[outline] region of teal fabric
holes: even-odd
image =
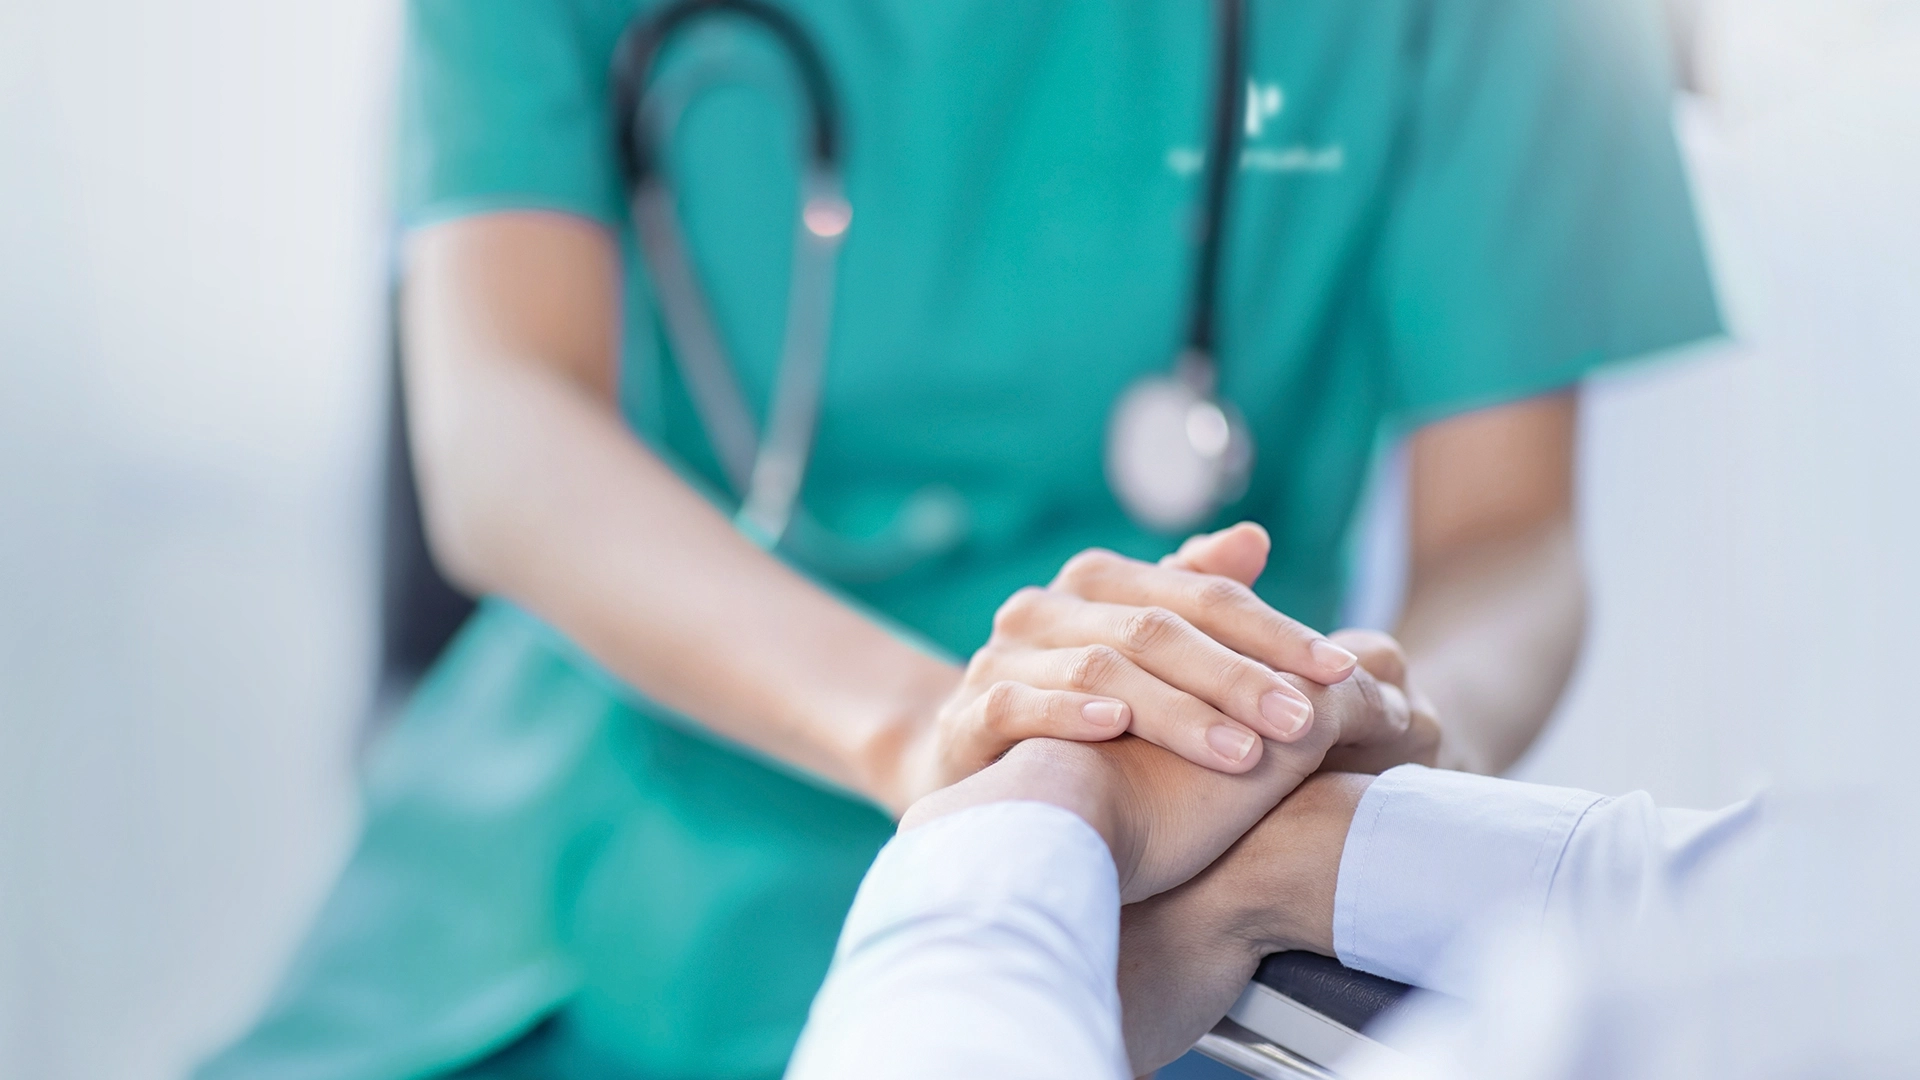
[[[1254,2],[1248,74],[1267,103],[1237,165],[1223,288],[1224,391],[1248,417],[1260,450],[1249,495],[1220,518],[1260,520],[1275,538],[1261,593],[1279,608],[1326,627],[1340,603],[1344,541],[1380,434],[1574,382],[1599,365],[1712,336],[1720,326],[1669,121],[1667,59],[1652,0],[1395,0],[1318,4]],[[1179,539],[1140,531],[1119,512],[1100,474],[1106,410],[1129,380],[1167,368],[1182,339],[1212,50],[1208,5],[1135,2],[809,0],[787,4],[820,42],[844,99],[853,223],[844,251],[829,372],[806,505],[832,529],[873,532],[922,484],[950,484],[971,506],[973,532],[952,555],[880,581],[822,579],[852,601],[962,657],[984,640],[994,607],[1090,544],[1156,557]],[[200,1076],[385,1080],[524,1066],[488,1057],[542,1022],[556,1074],[767,1078],[781,1071],[860,875],[892,827],[879,811],[728,747],[614,682],[525,613],[490,602],[445,657],[375,758],[361,845],[263,1019]],[[719,491],[722,481],[670,361],[631,245],[608,136],[606,69],[632,0],[411,0],[402,96],[398,207],[409,226],[496,209],[543,209],[588,217],[620,231],[630,254],[621,401],[636,432],[694,482]],[[793,223],[797,112],[780,55],[753,30],[729,23],[693,32],[669,51],[663,71],[721,56],[743,79],[697,98],[676,133],[671,158],[694,255],[750,398],[764,403],[775,371]]]

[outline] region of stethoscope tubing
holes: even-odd
[[[1214,97],[1208,148],[1203,162],[1206,187],[1199,229],[1199,250],[1190,305],[1186,352],[1206,357],[1206,363],[1217,368],[1216,340],[1219,278],[1224,255],[1225,224],[1231,196],[1230,177],[1237,167],[1240,122],[1237,107],[1245,74],[1245,0],[1216,0],[1215,9],[1217,52]],[[1203,392],[1213,394],[1218,376],[1209,371],[1209,384]]]
[[[679,0],[633,22],[617,43],[612,69],[612,112],[618,163],[630,189],[657,174],[660,157],[637,123],[653,67],[662,48],[678,30],[694,20],[713,14],[733,13],[755,21],[774,35],[796,68],[807,104],[809,127],[807,147],[814,166],[838,174],[843,144],[838,96],[824,59],[802,26],[789,13],[763,0]]]
[[[842,129],[838,98],[824,58],[797,19],[765,0],[680,0],[634,21],[616,47],[611,90],[616,155],[632,201],[633,217],[677,363],[719,463],[740,500],[736,523],[769,550],[778,545],[801,512],[799,498],[818,420],[831,335],[838,251],[850,218],[841,186]],[[698,18],[720,14],[743,16],[773,34],[790,61],[806,104],[802,209],[796,229],[785,329],[764,439],[759,433],[692,264],[661,153],[693,92],[661,96],[650,84],[658,55],[675,33]],[[1218,399],[1218,294],[1233,173],[1237,167],[1239,117],[1237,107],[1244,77],[1245,0],[1215,0],[1216,63],[1202,199],[1185,343],[1171,375],[1203,412],[1232,420],[1234,459],[1242,464],[1236,480],[1232,466],[1218,464],[1209,492],[1244,488],[1244,467],[1252,448],[1236,413]],[[1124,485],[1115,491],[1132,514],[1139,512]],[[932,550],[958,540],[927,540]],[[809,520],[803,534],[825,534]],[[944,516],[964,522],[965,511]]]

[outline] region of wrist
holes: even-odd
[[[952,694],[963,674],[962,668],[911,649],[908,658],[894,668],[898,676],[884,686],[876,686],[867,723],[856,725],[847,758],[857,789],[898,819],[910,805],[939,785],[933,781],[939,772],[935,719],[943,702]]]
[[[1139,831],[1132,826],[1128,806],[1120,794],[1125,778],[1097,745],[1044,738],[1026,740],[1009,749],[991,769],[1003,770],[1007,797],[1049,803],[1074,813],[1100,834],[1114,859],[1122,892],[1139,860],[1134,840]]]
[[[1088,745],[1048,739],[1030,739],[1015,745],[994,764],[957,783],[935,791],[915,801],[901,817],[901,831],[915,828],[944,816],[990,803],[1016,801],[1042,802],[1065,809],[1087,822],[1105,841],[1114,858],[1123,886],[1137,858],[1120,801],[1112,764]]]
[[[1309,778],[1256,826],[1230,855],[1237,878],[1228,886],[1245,909],[1233,916],[1243,935],[1261,955],[1288,950],[1306,950],[1330,956],[1334,954],[1333,923],[1334,900],[1345,843],[1358,804],[1374,778],[1362,774],[1322,773]]]

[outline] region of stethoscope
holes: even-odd
[[[734,519],[741,530],[768,550],[783,546],[825,572],[846,578],[882,578],[959,547],[971,529],[966,501],[945,485],[928,485],[910,495],[893,521],[875,537],[852,539],[827,530],[798,502],[819,414],[840,246],[853,218],[841,184],[843,137],[835,90],[822,56],[795,18],[764,0],[679,0],[636,19],[618,43],[612,75],[615,140],[639,241],[681,378],[739,507]],[[711,66],[653,84],[653,67],[664,45],[687,24],[712,13],[742,16],[769,31],[790,60],[806,106],[800,200],[781,357],[763,439],[745,399],[690,259],[662,149],[693,98],[725,78]],[[1107,423],[1104,467],[1111,491],[1132,519],[1168,535],[1192,531],[1246,492],[1254,445],[1243,417],[1218,392],[1216,309],[1231,166],[1238,146],[1237,108],[1243,74],[1244,0],[1216,0],[1217,70],[1205,170],[1205,191],[1186,340],[1171,372],[1143,376],[1121,393]]]

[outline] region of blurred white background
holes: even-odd
[[[0,2],[0,1077],[39,1080],[169,1080],[248,1016],[342,858],[353,831],[351,748],[369,703],[374,638],[376,487],[388,247],[384,186],[396,11],[373,0],[295,6],[219,0],[71,5]],[[1920,588],[1920,0],[1701,0],[1678,12],[1692,33],[1693,78],[1705,94],[1678,113],[1737,342],[1608,378],[1589,394],[1584,522],[1596,598],[1590,651],[1562,717],[1521,774],[1612,791],[1644,786],[1668,802],[1712,805],[1768,781],[1842,777],[1920,747],[1908,677]]]

